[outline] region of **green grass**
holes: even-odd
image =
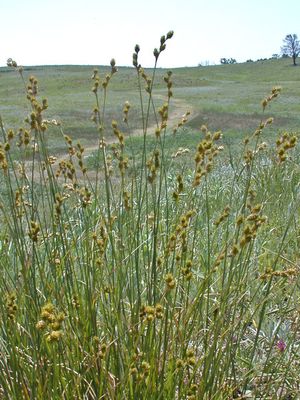
[[[205,122],[213,129],[222,129],[224,133],[236,134],[238,139],[260,122],[262,116],[260,104],[263,94],[268,92],[271,86],[282,86],[283,90],[281,98],[272,107],[270,112],[275,114],[275,128],[299,131],[299,115],[298,111],[299,97],[298,83],[299,79],[298,67],[291,67],[289,58],[242,64],[187,68],[181,68],[173,70],[174,95],[177,101],[193,111],[189,124],[192,129],[197,129]],[[46,66],[42,67],[26,67],[24,73],[35,75],[39,80],[40,96],[47,96],[51,109],[44,114],[48,118],[62,120],[65,133],[80,141],[85,145],[97,140],[97,134],[90,120],[91,112],[95,104],[93,94],[90,90],[92,85],[91,77],[94,66]],[[124,102],[128,100],[132,104],[131,115],[132,130],[140,126],[141,118],[138,99],[136,95],[137,84],[134,68],[121,67],[111,83],[110,94],[107,99],[106,110],[106,125],[110,125],[112,119],[120,120]],[[24,116],[29,110],[22,87],[13,71],[6,68],[0,68],[0,98],[3,99],[0,106],[0,112],[6,123],[13,127],[18,128]],[[166,96],[163,80],[166,70],[157,69],[154,89],[157,104],[162,104]],[[64,145],[59,134],[52,130],[49,136],[49,144],[56,151],[63,151]],[[99,67],[102,78],[106,75],[109,67]],[[153,72],[149,69],[145,71],[150,75]]]
[[[254,64],[178,69],[167,80],[175,98],[171,97],[164,81],[166,71],[158,69],[146,71],[149,76],[155,74],[154,84],[145,92],[142,74],[138,69],[123,68],[115,75],[114,66],[100,70],[100,84],[107,73],[110,77],[107,88],[91,91],[91,67],[38,67],[22,72],[27,83],[27,73],[38,75],[40,91],[35,95],[32,80],[26,94],[15,70],[0,70],[1,117],[0,176],[0,304],[0,399],[57,399],[176,400],[253,398],[296,399],[300,396],[299,381],[299,247],[299,191],[298,114],[292,111],[297,99],[296,80],[298,70],[290,68],[287,59]],[[195,113],[174,134],[172,130],[179,116],[173,112],[185,110],[186,106]],[[15,129],[25,125],[30,141],[17,146],[20,139]],[[270,95],[273,85],[286,86],[281,94],[275,90],[263,112],[261,100]],[[44,118],[62,119],[62,126],[45,126]],[[123,120],[123,105],[127,99],[131,104],[127,123]],[[289,87],[291,108],[284,107]],[[95,103],[94,122],[89,119]],[[41,102],[47,95],[49,108]],[[77,145],[79,139],[89,151]],[[29,114],[28,122],[21,121]]]

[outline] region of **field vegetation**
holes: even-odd
[[[7,68],[0,69],[0,127],[2,136],[0,148],[0,269],[0,399],[133,399],[298,399],[300,394],[299,230],[300,174],[297,144],[299,137],[299,76],[286,59],[252,63],[176,69],[172,72],[156,67],[173,32],[168,32],[154,52],[155,68],[143,70],[138,64],[139,46],[134,47],[133,68],[117,68],[113,59],[109,67],[70,66],[20,67],[11,59]]]

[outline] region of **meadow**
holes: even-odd
[[[11,59],[8,67],[0,68],[0,127],[2,136],[0,150],[0,269],[0,399],[136,399],[300,399],[299,219],[300,177],[298,142],[299,136],[299,72],[289,59],[259,61],[251,63],[175,69],[171,71],[158,68],[160,58],[172,33],[162,37],[154,58],[154,68],[144,70],[138,64],[139,46],[134,47],[133,67],[117,67],[114,60],[107,66],[62,66],[20,67]]]

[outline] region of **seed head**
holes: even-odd
[[[162,46],[165,42],[167,40],[165,39],[167,38],[163,35],[162,37],[161,35],[160,42]]]
[[[184,367],[184,362],[183,360],[179,358],[179,359],[176,360],[176,368],[178,369],[182,369],[180,368]]]
[[[47,341],[50,342],[54,342],[59,340],[62,336],[62,331],[58,330],[54,331],[50,332],[50,333],[47,337]]]
[[[46,322],[43,320],[41,320],[37,322],[36,325],[36,329],[41,330],[43,330],[46,326]]]
[[[172,30],[168,32],[166,37],[167,39],[171,39],[173,37],[174,33],[174,31]]]

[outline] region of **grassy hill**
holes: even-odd
[[[241,64],[200,67],[177,68],[173,70],[174,99],[193,111],[188,126],[192,129],[197,129],[205,122],[212,129],[222,129],[229,137],[240,139],[245,133],[254,129],[262,117],[260,102],[269,92],[273,85],[282,86],[282,96],[272,106],[270,113],[275,115],[275,128],[299,131],[300,117],[298,112],[300,97],[299,83],[300,77],[300,68],[292,67],[289,59],[280,59]],[[46,117],[62,120],[65,132],[85,144],[95,139],[97,134],[90,119],[91,111],[94,106],[94,96],[91,90],[92,85],[91,77],[94,66],[38,66],[24,68],[24,78],[34,75],[39,80],[39,96],[48,98],[49,106]],[[140,117],[138,104],[136,72],[133,68],[120,67],[118,72],[112,79],[106,106],[106,121],[109,126],[112,119],[122,120],[122,109],[124,102],[128,100],[132,105],[131,117],[132,127],[135,128],[139,125]],[[0,114],[7,125],[17,128],[24,117],[30,110],[24,94],[24,89],[18,74],[7,68],[0,68]],[[163,80],[166,70],[157,69],[154,91],[158,107],[165,101],[166,89]],[[53,131],[49,139],[50,145],[57,150],[61,150],[59,134]],[[99,66],[100,76],[104,77],[109,68]],[[146,73],[151,75],[152,71],[148,69]]]
[[[175,69],[171,79],[166,70],[157,69],[153,88],[148,82],[150,95],[144,90],[145,78],[140,74],[141,92],[134,68],[121,68],[112,78],[107,91],[101,89],[114,69],[100,67],[99,91],[90,66],[50,66],[24,68],[24,83],[16,71],[0,68],[0,131],[2,135],[0,146],[0,299],[0,386],[0,399],[113,399],[117,400],[276,399],[299,399],[300,297],[300,235],[299,153],[296,147],[299,136],[299,69],[291,67],[288,59],[247,64]],[[169,107],[166,82],[173,91]],[[188,109],[191,113],[188,124],[182,116]],[[281,95],[274,88],[275,84],[283,87]],[[173,128],[180,121],[182,125],[174,134]],[[38,80],[38,92],[34,78],[27,80],[33,74]],[[147,82],[154,72],[147,69]],[[50,121],[54,119],[62,122],[60,127]]]

